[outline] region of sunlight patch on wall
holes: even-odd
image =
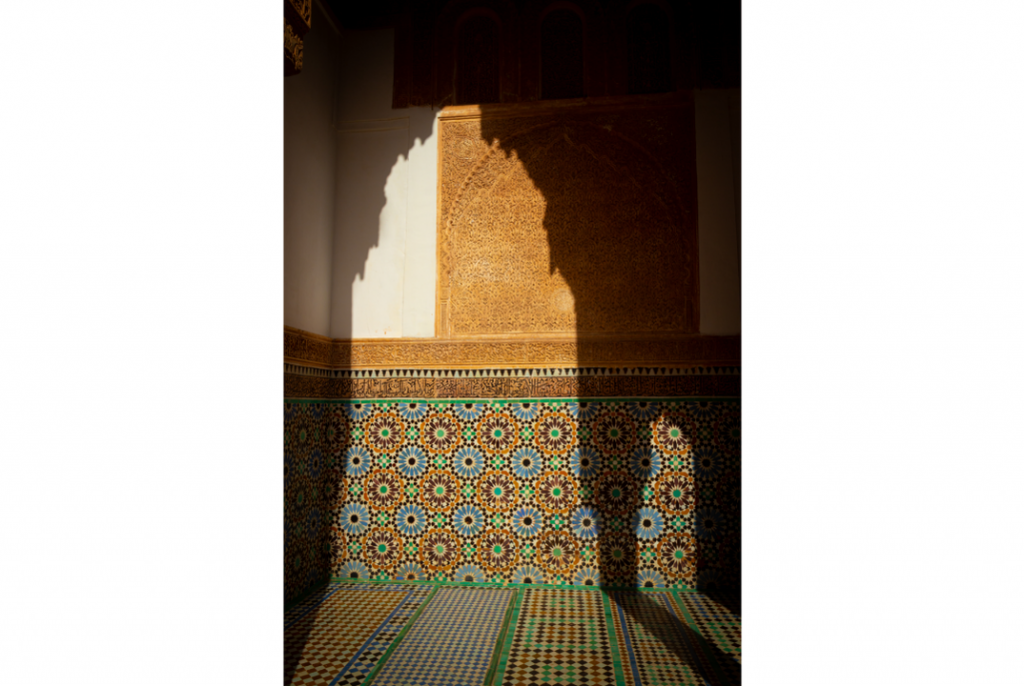
[[[383,188],[384,204],[378,215],[376,244],[369,249],[362,272],[354,275],[352,282],[352,337],[367,338],[400,337],[402,333],[402,295],[404,291],[404,272],[409,162],[400,154],[395,160]],[[408,131],[401,131],[406,136]]]
[[[435,113],[426,107],[407,111],[410,116],[345,123],[339,134],[337,202],[334,250],[334,291],[332,295],[332,337],[340,338],[429,337],[433,335],[436,228],[436,146],[434,135]]]

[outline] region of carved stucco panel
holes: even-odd
[[[440,140],[438,334],[442,338],[604,335],[620,333],[693,333],[697,322],[697,283],[692,129],[687,137],[679,107],[650,110],[619,109],[591,112],[583,109],[540,116],[443,120]]]

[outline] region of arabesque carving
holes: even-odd
[[[286,18],[284,21],[284,47],[285,69],[286,75],[293,75],[299,73],[302,68],[303,44],[302,38],[297,35],[292,26]]]
[[[303,57],[303,38],[310,28],[312,11],[312,0],[284,0],[284,63],[286,76],[293,75],[301,72]]]
[[[307,31],[311,24],[312,4],[312,0],[287,0],[285,7],[287,15],[289,7],[299,18],[305,25]]]
[[[572,106],[522,105],[513,108],[448,108],[441,114],[439,205],[437,335],[441,338],[565,336],[570,338],[614,334],[690,334],[698,327],[695,158],[692,103],[681,97],[642,107],[625,100]]]
[[[451,341],[428,339],[332,339],[285,326],[284,361],[335,369],[516,368],[541,367],[659,367],[738,364],[740,357],[740,340],[738,336],[631,337],[597,338],[578,340],[494,340],[482,339]]]
[[[590,398],[613,397],[738,397],[740,393],[740,376],[619,376],[572,378],[440,378],[412,379],[408,378],[368,379],[328,378],[285,373],[284,378],[284,398],[342,399],[347,398],[372,399],[397,398],[435,399],[452,398]]]

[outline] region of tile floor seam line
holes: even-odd
[[[398,645],[424,611],[440,588],[440,586],[434,586],[428,595],[393,640],[361,685],[362,686],[368,686],[380,671],[387,660],[393,653]]]
[[[578,589],[528,589],[524,591],[524,598],[504,676],[506,681],[516,684],[534,683],[587,684],[610,686],[618,684],[612,650],[607,629],[606,609],[601,596]]]
[[[626,686],[626,682],[621,655],[612,617],[611,602],[609,594],[601,592],[602,602],[613,660],[613,666],[616,682],[616,686]]]
[[[497,675],[497,671],[500,664],[506,638],[510,632],[514,633],[514,626],[511,626],[511,620],[519,595],[519,589],[513,589],[513,593],[508,605],[504,622],[493,652],[490,666],[484,681],[484,686],[492,686]]]
[[[447,588],[440,590],[393,654],[374,677],[374,684],[393,686],[411,684],[449,684],[464,683],[481,684],[488,670],[492,650],[503,622],[509,601],[515,594],[513,589],[470,589]],[[421,677],[423,670],[435,668],[441,670],[425,678]]]
[[[511,619],[511,630],[506,637],[502,649],[501,655],[495,677],[495,683],[499,686],[504,683],[504,677],[507,671],[508,661],[513,643],[520,613],[525,596],[526,589],[516,589],[515,592],[513,615]]]
[[[725,674],[715,655],[711,654],[709,648],[703,644],[710,639],[695,640],[697,647],[706,657],[720,683],[725,686],[731,683],[730,679],[726,678]],[[669,608],[671,611],[673,604],[677,607],[682,616],[677,618],[695,633],[699,638],[704,638],[688,610],[677,594],[672,593],[672,597],[676,603],[669,603]]]
[[[403,609],[406,604],[417,590],[414,587],[407,592],[405,596],[376,629],[368,636],[364,642],[338,674],[334,678],[328,686],[334,686],[347,671],[357,662],[364,652],[376,638],[390,623],[398,612]]]
[[[645,686],[649,684],[691,684],[705,686],[736,686],[741,683],[739,617],[706,596],[686,589],[660,589],[646,593],[601,590],[600,596],[585,588],[557,588],[513,584],[482,588],[458,583],[380,583],[330,584],[298,608],[286,631],[286,655],[303,627],[316,617],[318,647],[301,659],[305,673],[295,684],[331,686],[427,686],[545,684],[552,686]],[[353,634],[348,623],[365,609],[375,618]]]
[[[640,677],[638,665],[636,661],[636,657],[629,634],[629,628],[626,622],[624,612],[621,603],[616,602],[616,606],[622,630],[624,640],[627,650],[631,668],[636,686],[641,686],[643,683]]]
[[[318,611],[285,633],[285,654],[286,676],[292,684],[327,686],[332,680],[341,686],[356,686],[373,667],[398,630],[429,592],[429,588],[394,585],[388,589],[351,586],[340,588],[321,604]],[[300,633],[304,626],[311,630],[308,635]],[[288,656],[294,652],[294,664]]]

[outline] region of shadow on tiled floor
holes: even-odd
[[[702,635],[693,621],[685,601],[681,604],[669,593],[645,593],[637,591],[617,591],[610,594],[619,618],[617,625],[621,649],[628,657],[630,674],[626,674],[626,683],[631,685],[656,683],[701,684],[739,684],[739,663],[712,641]]]
[[[422,584],[339,583],[332,584],[285,614],[285,684],[297,686],[475,685],[556,686],[645,686],[655,684],[735,685],[740,683],[740,618],[723,603],[700,593],[578,590],[523,586],[481,587]]]

